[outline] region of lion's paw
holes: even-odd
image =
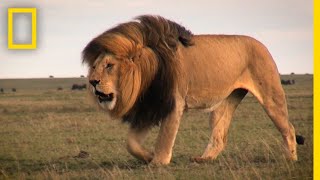
[[[196,157],[191,157],[190,160],[192,162],[200,163],[204,163],[212,161],[213,159],[204,158],[200,156],[194,156]]]

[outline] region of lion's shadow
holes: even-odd
[[[115,167],[120,169],[123,170],[128,170],[144,168],[148,167],[148,164],[144,162],[135,159],[125,160],[118,160],[118,159],[116,160],[102,161],[99,165],[100,167],[108,169],[114,169]]]

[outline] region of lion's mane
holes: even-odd
[[[179,43],[186,47],[193,45],[192,37],[192,33],[182,26],[176,23],[158,16],[145,15],[137,17],[135,22],[133,21],[121,24],[103,33],[95,38],[87,45],[83,51],[83,62],[91,66],[101,53],[106,53],[111,54],[120,59],[128,59],[134,61],[135,67],[128,70],[123,70],[119,76],[119,89],[121,93],[121,97],[114,110],[110,113],[116,117],[122,118],[124,122],[128,122],[134,127],[143,127],[157,125],[170,114],[175,106],[174,93],[177,84],[181,83],[182,69],[181,58],[180,60],[177,54]]]

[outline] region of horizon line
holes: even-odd
[[[54,77],[56,76],[50,77],[51,76],[43,77],[44,76],[36,77],[0,77],[0,80],[7,79],[57,79],[72,78],[87,78],[84,74],[83,76],[85,77],[81,77],[82,75],[78,76],[60,76]],[[278,73],[281,75],[314,75],[314,73],[293,73],[295,74],[289,73]]]

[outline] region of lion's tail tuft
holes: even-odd
[[[304,144],[305,138],[304,137],[300,135],[296,135],[296,140],[297,144],[302,145]]]

